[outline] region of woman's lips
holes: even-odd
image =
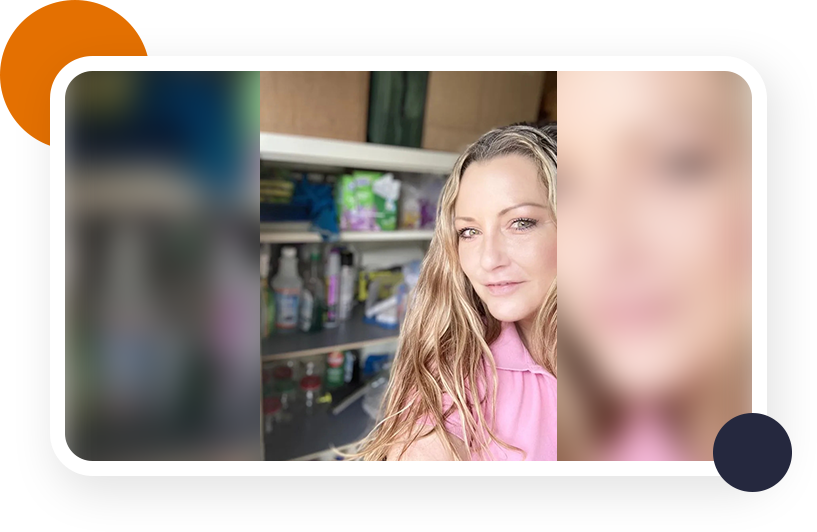
[[[496,296],[501,296],[508,295],[516,291],[524,282],[510,282],[503,282],[487,284],[485,285],[491,295]]]

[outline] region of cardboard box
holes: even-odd
[[[260,72],[260,131],[362,142],[366,141],[369,98],[369,72]]]
[[[535,122],[538,118],[543,95],[544,72],[437,72],[430,72],[423,132],[423,148],[453,152],[460,152],[490,129],[519,122]]]

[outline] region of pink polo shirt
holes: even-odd
[[[525,457],[520,453],[491,442],[488,449],[490,454],[486,457],[472,456],[472,460],[488,459],[499,460],[523,460],[544,461],[557,459],[557,380],[551,373],[535,363],[522,341],[513,322],[503,322],[500,335],[490,346],[497,369],[496,416],[492,426],[494,432],[502,441],[526,451]],[[455,411],[446,422],[446,430],[459,438],[463,437],[459,413]],[[452,404],[446,394],[443,399],[444,409]],[[486,371],[490,376],[490,366],[485,362]]]

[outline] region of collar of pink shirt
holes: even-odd
[[[528,350],[525,346],[519,334],[516,326],[514,322],[502,322],[502,328],[499,336],[490,346],[495,362],[497,369],[516,371],[529,371],[536,374],[543,374],[550,375],[550,373],[534,361]]]

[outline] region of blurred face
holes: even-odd
[[[521,156],[506,156],[470,165],[464,173],[455,205],[455,224],[459,237],[459,256],[462,269],[493,316],[500,321],[530,323],[543,303],[556,274],[556,229],[549,215],[546,189],[540,179],[535,163]]]
[[[714,372],[723,375],[741,357],[751,357],[751,111],[749,90],[739,77],[725,72],[559,72],[559,178],[558,189],[560,225],[559,271],[560,325],[581,343],[581,353],[587,356],[603,382],[618,392],[638,395],[661,394]]]

